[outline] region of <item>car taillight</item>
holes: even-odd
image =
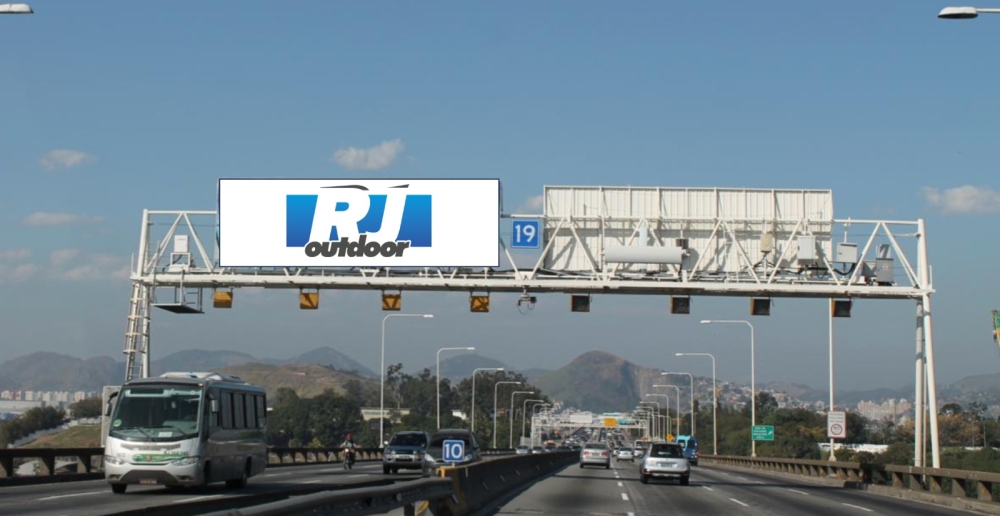
[[[602,452],[601,451],[601,456],[604,457],[608,456],[608,452],[606,451]]]

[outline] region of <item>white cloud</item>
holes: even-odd
[[[57,212],[36,212],[31,214],[22,221],[23,224],[30,226],[53,226],[79,224],[97,223],[103,221],[103,217]]]
[[[96,157],[81,151],[66,149],[56,149],[48,152],[40,159],[40,163],[43,168],[49,171],[54,171],[58,169],[66,170],[91,162],[96,161]]]
[[[6,285],[25,282],[35,277],[40,269],[36,264],[28,263],[23,263],[14,265],[0,264],[0,285]]]
[[[937,208],[944,214],[987,214],[1000,212],[1000,194],[989,187],[977,187],[969,185],[959,187],[948,189],[942,191],[936,188],[926,187],[921,190],[921,194],[930,206]]]
[[[29,259],[32,255],[31,249],[21,248],[17,249],[0,251],[0,261],[17,262]]]
[[[50,275],[50,279],[78,282],[121,281],[127,281],[130,277],[130,265],[127,257],[103,254],[84,254],[71,249],[52,252],[53,268]],[[55,264],[58,259],[65,260],[59,264]]]
[[[332,160],[344,167],[353,170],[379,170],[390,166],[395,160],[398,154],[404,150],[405,146],[399,138],[391,141],[385,141],[373,147],[365,149],[350,147],[335,151]]]
[[[62,249],[51,252],[50,263],[54,266],[58,267],[67,264],[80,254],[80,251],[76,249]]]
[[[528,213],[539,213],[542,211],[544,200],[542,195],[538,195],[530,198],[523,204],[517,209],[517,212]]]

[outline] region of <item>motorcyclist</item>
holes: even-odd
[[[346,436],[346,440],[342,443],[341,447],[345,453],[345,460],[346,460],[353,464],[355,460],[355,452],[357,445],[354,440],[352,433],[348,432]]]

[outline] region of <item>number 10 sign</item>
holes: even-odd
[[[515,249],[536,249],[540,247],[539,240],[539,220],[516,219],[512,221],[512,230],[511,247]]]

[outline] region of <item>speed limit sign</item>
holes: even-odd
[[[827,421],[828,425],[828,438],[837,439],[842,439],[846,438],[846,413],[842,411],[832,411],[828,413]]]

